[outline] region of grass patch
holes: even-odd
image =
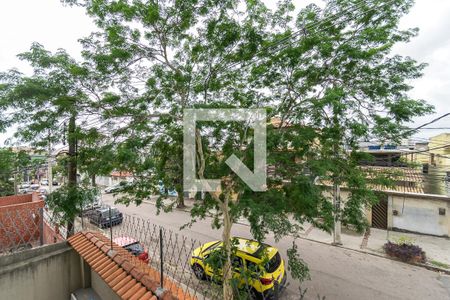
[[[433,265],[437,267],[443,268],[446,269],[450,269],[450,265],[449,265],[445,263],[440,262],[435,260],[430,260],[429,262]]]

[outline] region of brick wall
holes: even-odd
[[[44,221],[43,227],[44,239],[44,244],[51,244],[60,242],[64,241],[64,239],[59,233],[57,226],[53,226]]]
[[[24,195],[16,195],[4,197],[0,197],[0,207],[5,206],[19,204],[31,202],[33,201],[33,194],[28,194]]]
[[[40,209],[44,207],[44,201],[38,199],[37,193],[32,195],[24,195],[4,197],[0,197],[0,252],[6,251],[23,246],[34,246],[39,244],[41,235],[40,228],[40,222],[42,221],[41,210]]]

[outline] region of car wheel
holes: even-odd
[[[264,298],[262,294],[257,291],[253,288],[250,291],[250,299],[255,300],[263,300]]]
[[[207,277],[206,276],[204,269],[198,264],[194,264],[192,267],[194,273],[197,278],[203,280]]]

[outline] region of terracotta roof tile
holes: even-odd
[[[131,271],[136,267],[127,260],[125,260],[121,265],[121,266],[127,273],[131,274]]]
[[[132,276],[131,275],[127,275],[127,276],[117,283],[116,285],[112,286],[112,289],[117,293],[120,289],[126,285],[132,280]]]
[[[114,262],[112,262],[113,264],[114,265],[109,268],[106,268],[98,273],[101,277],[106,279],[107,278],[111,275],[118,271],[118,270],[122,271],[121,270]]]
[[[125,299],[128,299],[132,295],[138,291],[142,286],[142,285],[135,280],[134,280],[130,282],[120,290],[118,292],[119,296],[120,296]]]
[[[112,244],[113,250],[111,250],[111,243],[109,239],[100,233],[94,232],[79,232],[68,239],[69,243],[91,267],[122,299],[131,299],[156,300],[154,293],[160,285],[159,280],[159,272],[155,270],[143,262],[123,248],[114,243]],[[185,293],[179,286],[169,278],[164,279],[165,286],[171,287],[163,295],[163,299],[196,299]]]
[[[115,286],[127,276],[127,273],[121,269],[120,270],[121,272],[114,278],[111,279],[113,280],[107,280],[111,278],[106,278],[106,281],[110,287],[114,287]]]
[[[127,292],[127,291],[133,288],[134,288],[135,285],[141,286],[135,279],[131,279],[123,286],[117,291],[117,294],[121,297],[125,299],[126,298],[122,296]]]
[[[157,299],[155,295],[154,295],[149,292],[145,293],[140,299],[141,300],[155,300]]]
[[[124,297],[129,297],[129,300],[136,300],[141,298],[147,291],[148,290],[144,287],[141,287],[132,294],[128,295],[128,293],[125,294]]]

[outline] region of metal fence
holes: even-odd
[[[44,244],[44,233],[43,212],[43,208],[32,206],[19,206],[16,208],[0,209],[0,255],[3,255],[42,245]]]
[[[160,282],[164,288],[176,294],[180,292],[184,295],[189,295],[191,299],[222,299],[222,286],[219,280],[209,279],[196,275],[191,266],[192,251],[205,245],[199,241],[141,218],[124,214],[113,208],[106,206],[83,211],[75,220],[74,231],[95,231],[100,232],[109,239],[146,261],[150,267],[161,275]],[[34,208],[32,209],[0,210],[0,255],[7,254],[42,245],[64,240],[67,236],[67,230],[54,221],[59,219],[44,208]],[[254,299],[252,285],[246,284],[239,291],[239,299]],[[260,294],[257,299],[265,299]]]
[[[83,214],[76,223],[75,230],[100,231],[107,237],[117,244],[126,248],[132,252],[136,249],[136,245],[148,254],[148,262],[149,266],[158,271],[163,278],[162,282],[164,288],[173,291],[176,289],[183,289],[184,294],[188,294],[194,299],[222,299],[222,286],[212,281],[203,280],[199,280],[191,269],[190,260],[192,253],[196,248],[201,247],[203,243],[191,238],[163,227],[141,218],[121,213],[114,209],[108,206],[102,206],[101,208],[83,212]],[[125,246],[131,244],[135,244],[135,248]]]

